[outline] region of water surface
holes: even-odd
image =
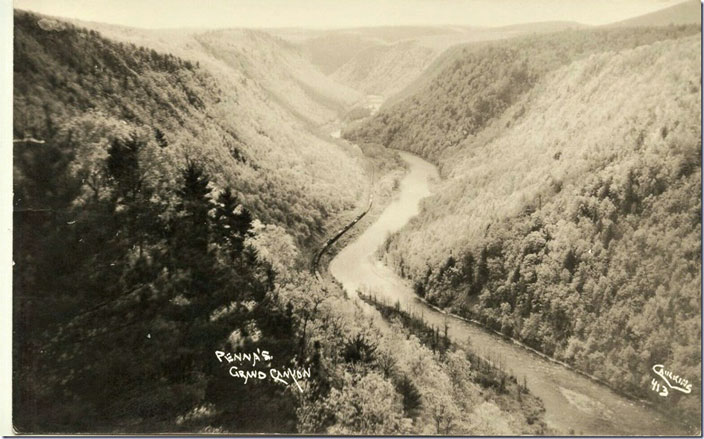
[[[666,418],[655,410],[620,396],[609,389],[561,366],[546,360],[510,341],[467,322],[449,317],[418,301],[410,285],[373,256],[389,234],[399,230],[418,212],[420,200],[431,194],[430,180],[437,177],[437,170],[432,164],[416,156],[401,151],[401,156],[409,164],[409,171],[400,183],[399,196],[383,212],[377,220],[354,241],[340,252],[330,263],[330,271],[354,299],[358,289],[370,289],[390,302],[399,301],[403,307],[423,315],[426,321],[433,325],[442,327],[445,322],[449,322],[449,334],[452,339],[462,344],[468,340],[475,352],[500,360],[504,366],[522,381],[524,377],[531,392],[543,400],[546,410],[545,421],[556,433],[592,435],[661,435],[686,434],[685,428],[674,419]]]

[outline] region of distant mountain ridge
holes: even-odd
[[[701,2],[698,0],[686,0],[678,4],[650,13],[636,17],[609,24],[608,27],[650,26],[682,25],[687,24],[701,24]]]
[[[374,176],[374,203],[388,199],[403,172],[397,154],[372,145],[357,146],[331,138],[321,127],[354,102],[358,93],[335,83],[309,64],[289,43],[260,31],[147,31],[92,23],[86,26],[14,10],[13,203],[13,427],[21,433],[237,433],[422,434],[540,434],[546,431],[543,403],[506,370],[452,343],[448,336],[406,313],[389,325],[376,323],[401,309],[371,318],[334,282],[320,282],[309,273],[308,254],[335,221],[343,224],[367,199],[369,172]],[[292,376],[295,367],[300,383],[255,378],[221,359],[221,351],[250,352],[259,361],[256,351],[272,353],[260,367]]]
[[[700,28],[696,25],[592,28],[466,45],[447,50],[408,93],[384,106],[376,115],[349,127],[342,135],[352,141],[374,143],[419,154],[439,164],[443,178],[434,195],[426,199],[421,213],[397,234],[390,236],[382,250],[384,261],[413,283],[417,294],[433,304],[474,319],[605,380],[627,392],[657,401],[658,395],[647,392],[649,366],[667,360],[685,375],[698,377],[700,368],[701,214],[701,163]],[[676,403],[692,432],[699,431],[700,398],[689,398]],[[681,333],[684,343],[670,344]]]
[[[585,26],[575,22],[562,22],[554,21],[495,27],[445,26],[420,26],[374,27],[319,31],[311,31],[291,29],[270,31],[300,48],[303,55],[322,71],[338,82],[365,94],[378,95],[388,98],[402,90],[422,75],[438,56],[453,46],[473,42],[503,39],[525,34],[552,32],[560,30],[581,28]]]
[[[74,24],[96,30],[111,39],[143,45],[162,52],[173,53],[183,58],[198,61],[205,67],[215,72],[238,78],[240,82],[249,80],[252,86],[265,92],[303,121],[314,124],[322,124],[335,119],[349,107],[363,98],[359,93],[328,78],[306,60],[298,47],[283,39],[263,31],[248,29],[203,30],[180,29],[166,30],[150,30],[76,20],[69,20]]]
[[[295,69],[311,68],[285,42],[262,32],[246,31],[226,33],[219,43],[213,41],[213,34],[176,31],[151,31],[94,23],[86,24],[117,44],[142,46],[161,54],[173,54],[197,66],[198,77],[208,78],[208,93],[215,95],[194,116],[201,120],[185,118],[188,124],[185,130],[170,119],[163,119],[159,124],[150,117],[137,123],[178,129],[178,133],[166,135],[181,140],[172,144],[171,152],[183,148],[193,157],[201,157],[213,170],[218,169],[217,178],[234,183],[251,207],[262,220],[285,226],[302,243],[324,234],[325,218],[339,208],[350,209],[356,205],[357,190],[354,185],[335,189],[336,182],[350,178],[357,184],[364,178],[354,155],[359,153],[330,142],[309,127],[338,118],[336,114],[356,100],[357,93],[338,85],[313,69],[311,78],[321,87],[296,79]],[[67,25],[65,21],[18,11],[16,16],[27,17],[27,23],[37,20]],[[22,20],[15,35],[18,41],[34,37]],[[32,87],[24,92],[16,92],[16,106],[24,102],[25,96],[41,92],[42,88]],[[292,222],[288,206],[298,206],[300,222]],[[49,106],[59,99],[68,99],[65,94],[42,98]],[[227,156],[236,150],[248,159],[246,164]],[[35,48],[16,47],[16,54],[23,56],[30,55]],[[145,106],[138,111],[158,114],[162,109]],[[57,115],[76,110],[65,100],[63,111],[56,111]],[[265,198],[290,199],[287,203],[266,203]],[[110,118],[121,118],[116,108],[108,106]],[[62,87],[47,87],[43,90],[59,93]],[[269,190],[280,191],[281,195],[265,195]],[[322,163],[329,159],[333,160],[332,168]],[[52,63],[65,63],[66,59],[54,59]],[[316,202],[321,190],[328,193]],[[16,84],[30,84],[17,77]],[[283,69],[290,67],[292,72],[286,76]],[[300,196],[309,200],[292,201]],[[39,84],[46,79],[41,74]],[[127,99],[125,105],[135,104]]]

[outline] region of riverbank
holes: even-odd
[[[392,303],[396,301],[411,312],[421,314],[431,326],[442,327],[448,322],[448,335],[462,345],[467,339],[476,352],[485,352],[493,358],[497,358],[513,375],[524,378],[531,392],[545,401],[546,421],[549,428],[561,434],[606,435],[649,435],[688,434],[687,430],[675,420],[625,397],[583,375],[560,364],[499,334],[490,332],[462,318],[448,319],[448,314],[418,301],[411,287],[375,257],[375,252],[389,234],[399,230],[419,211],[421,200],[431,192],[429,182],[436,173],[433,165],[410,154],[400,153],[409,164],[409,171],[401,182],[398,195],[369,227],[339,253],[330,264],[330,271],[351,296],[359,290],[368,291]]]
[[[395,198],[399,193],[398,183],[408,171],[406,164],[395,151],[384,148],[379,145],[364,145],[360,147],[369,159],[368,165],[369,183],[364,196],[368,204],[360,203],[354,217],[346,216],[345,221],[338,223],[341,230],[332,234],[328,240],[321,244],[320,249],[314,256],[312,267],[318,279],[328,282],[337,282],[329,272],[328,267],[330,262],[340,251],[368,228]]]

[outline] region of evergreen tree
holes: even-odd
[[[471,251],[467,250],[463,258],[462,271],[463,282],[468,285],[473,284],[474,280],[474,267],[475,261]]]
[[[155,139],[160,147],[164,148],[168,146],[168,142],[162,130],[158,128],[154,128],[154,133]]]
[[[488,257],[487,252],[487,248],[483,247],[480,253],[479,260],[477,264],[476,271],[475,282],[473,288],[473,293],[478,294],[482,289],[488,280],[489,278],[489,271],[487,261]]]
[[[244,239],[249,236],[252,223],[252,218],[250,213],[245,207],[241,205],[237,197],[233,193],[229,187],[220,193],[217,200],[216,215],[217,229],[221,238],[228,241],[232,249],[235,254],[240,254],[244,247]]]
[[[189,159],[186,167],[182,172],[182,185],[176,192],[179,198],[179,202],[177,206],[180,215],[183,220],[178,222],[179,229],[176,233],[181,239],[180,245],[182,250],[192,250],[201,254],[206,252],[209,241],[210,229],[209,224],[209,212],[211,208],[210,194],[212,190],[209,186],[210,180],[202,165]]]

